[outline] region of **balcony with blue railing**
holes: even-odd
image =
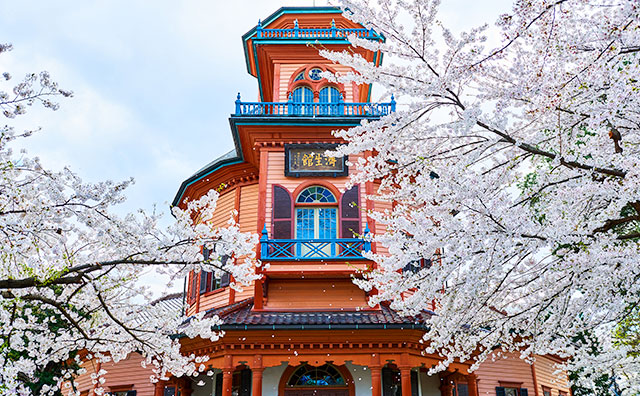
[[[268,232],[265,224],[260,241],[261,249],[260,260],[286,260],[290,261],[301,260],[364,260],[363,252],[371,252],[371,243],[368,239],[369,229],[367,224],[362,239],[356,238],[312,239],[269,239]]]
[[[377,118],[388,115],[396,110],[396,104],[393,94],[390,102],[382,103],[373,103],[365,102],[361,103],[345,102],[341,96],[339,102],[295,102],[290,94],[288,102],[242,102],[239,93],[235,105],[235,116],[254,116],[283,117],[287,116],[308,117],[357,117],[361,118],[368,117]]]
[[[337,28],[333,19],[329,28],[300,28],[296,19],[293,28],[279,29],[273,29],[263,28],[260,20],[256,28],[256,39],[291,39],[304,40],[313,39],[317,40],[328,39],[341,39],[346,40],[351,34],[358,38],[384,41],[384,37],[376,32],[372,29],[360,28]]]

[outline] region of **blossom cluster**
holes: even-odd
[[[353,67],[355,72],[329,78],[344,83],[380,84],[398,100],[398,112],[335,134],[349,143],[339,148],[340,154],[376,153],[355,163],[352,183],[373,182],[378,191],[370,199],[389,209],[369,213],[386,231],[375,240],[386,247],[389,253],[370,256],[378,263],[377,269],[356,282],[365,289],[377,289],[370,302],[390,301],[392,307],[410,316],[436,308],[424,337],[425,349],[445,356],[441,370],[454,360],[475,360],[476,366],[499,351],[518,351],[528,362],[545,353],[564,358],[562,369],[581,373],[575,384],[592,389],[596,379],[605,374],[628,395],[640,391],[640,356],[613,339],[616,326],[640,304],[640,94],[640,3],[629,1],[549,0],[515,1],[512,12],[499,16],[494,28],[486,25],[458,34],[438,20],[438,0],[342,0],[345,16],[384,35],[384,42],[349,37],[352,45],[385,53],[385,64],[377,67],[356,53],[321,51],[329,60]]]

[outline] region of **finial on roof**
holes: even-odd
[[[333,18],[331,22],[331,27],[334,28],[336,27],[335,22],[335,21]]]
[[[297,28],[295,29],[299,28],[298,20],[296,18],[294,21],[294,28]]]

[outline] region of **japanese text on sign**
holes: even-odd
[[[310,149],[292,149],[289,153],[289,172],[299,172],[320,171],[325,172],[330,171],[341,172],[343,169],[343,163],[342,158],[339,158],[326,156],[318,149],[308,148]]]

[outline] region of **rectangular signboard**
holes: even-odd
[[[332,177],[340,177],[348,175],[348,171],[344,157],[331,157],[324,154],[326,150],[331,150],[336,148],[338,144],[285,144],[285,176],[292,177],[311,177],[315,176]]]

